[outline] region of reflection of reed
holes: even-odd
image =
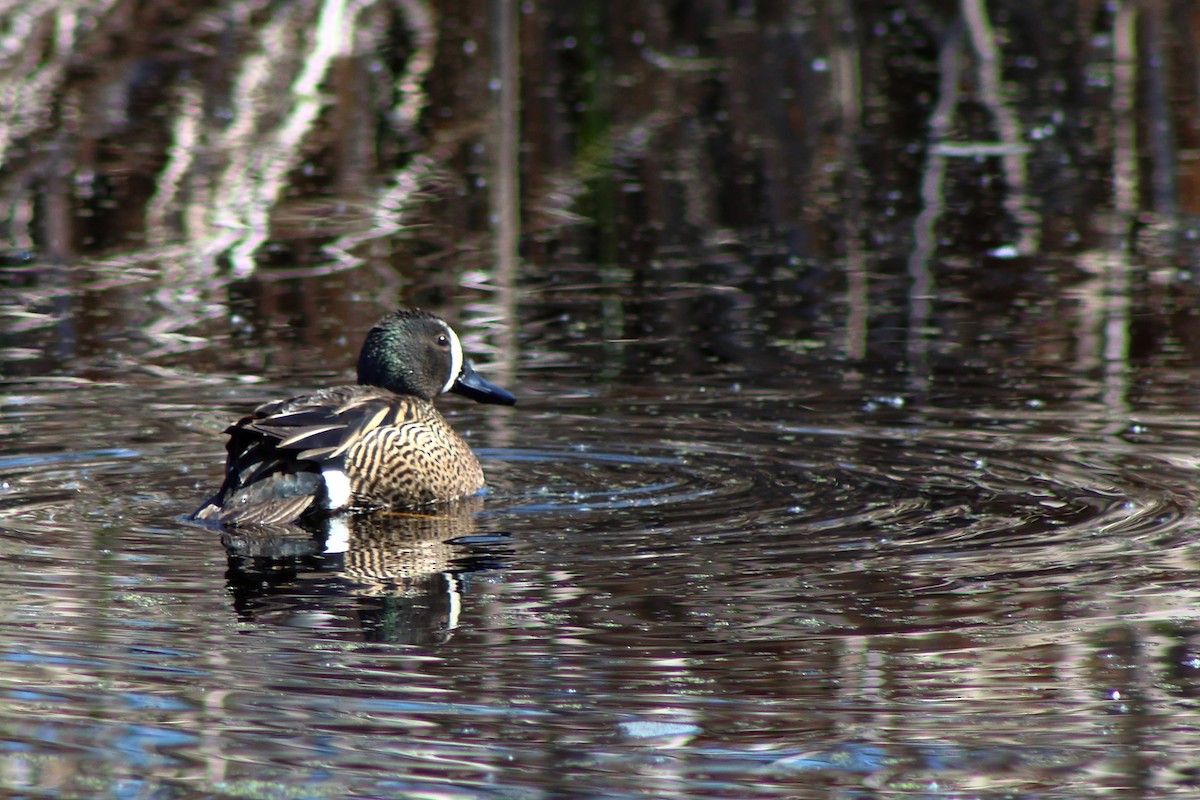
[[[956,21],[944,35],[939,51],[939,78],[937,102],[930,117],[928,151],[921,178],[920,195],[922,207],[914,223],[913,246],[908,259],[908,269],[910,281],[908,302],[907,349],[914,390],[921,391],[925,389],[930,316],[934,294],[933,266],[931,260],[937,251],[936,224],[946,210],[945,186],[946,154],[937,148],[948,138],[960,98],[962,26]]]
[[[497,355],[507,357],[515,324],[512,287],[561,280],[565,264],[586,264],[601,294],[606,358],[613,372],[642,369],[624,343],[678,331],[685,351],[714,326],[734,333],[767,326],[761,341],[805,342],[812,316],[846,319],[846,352],[865,359],[896,302],[912,303],[902,335],[915,350],[941,345],[939,299],[954,291],[942,253],[1031,252],[1056,230],[1067,244],[1060,261],[1003,265],[1007,270],[1068,276],[1080,266],[1077,255],[1109,234],[1109,200],[1129,219],[1151,206],[1171,220],[1186,201],[1195,87],[1188,74],[1195,18],[1185,3],[1126,3],[1045,17],[1013,4],[967,0],[950,5],[828,3],[752,6],[731,15],[708,4],[608,6],[481,0],[435,7],[426,0],[321,0],[268,4],[232,1],[218,11],[168,0],[126,6],[102,0],[0,3],[0,225],[5,241],[45,261],[77,267],[55,291],[86,296],[81,305],[123,311],[96,325],[94,340],[108,341],[114,325],[150,332],[152,356],[204,345],[188,329],[232,313],[226,291],[231,272],[295,276],[365,267],[312,292],[374,298],[428,290],[446,305],[496,322]],[[717,310],[704,301],[635,307],[638,300],[687,283],[746,293],[751,306]],[[935,105],[952,96],[986,118],[987,136],[939,137]],[[957,84],[932,55],[953,25],[959,28]],[[986,291],[994,275],[975,262],[951,277],[972,291]],[[48,285],[64,278],[45,268],[24,309],[40,314]],[[966,196],[987,201],[979,214],[936,213]],[[1024,312],[1048,327],[1064,323],[1049,305]],[[907,265],[914,290],[899,298],[896,289]],[[689,370],[706,362],[703,352],[677,358]],[[1135,279],[1111,287],[1132,295]]]
[[[997,44],[997,35],[990,22],[985,0],[962,0],[962,12],[976,57],[976,73],[980,98],[992,116],[999,139],[998,151],[1006,184],[1004,206],[1015,223],[1017,231],[1016,243],[1013,248],[1018,255],[1032,254],[1037,247],[1039,218],[1030,208],[1027,161],[1029,149],[1025,144],[1026,136],[1015,109],[1015,93],[1003,89],[1001,79],[1002,57]]]
[[[1137,120],[1134,111],[1134,96],[1138,81],[1136,36],[1137,8],[1128,3],[1118,11],[1115,29],[1116,66],[1114,71],[1113,128],[1115,133],[1113,147],[1114,195],[1113,236],[1109,247],[1096,254],[1100,271],[1099,280],[1091,282],[1090,292],[1084,289],[1084,306],[1092,306],[1081,321],[1083,326],[1096,325],[1096,332],[1102,341],[1103,375],[1102,399],[1113,432],[1121,430],[1127,423],[1130,368],[1130,282],[1129,259],[1125,252],[1125,243],[1133,236],[1137,206],[1138,181]]]
[[[361,48],[381,46],[379,4],[324,0],[316,7],[310,3],[287,4],[273,10],[259,25],[248,26],[249,18],[234,17],[252,36],[232,54],[228,92],[222,90],[224,76],[202,80],[186,75],[167,82],[164,164],[153,177],[153,190],[144,203],[145,238],[154,245],[186,239],[193,270],[211,276],[213,265],[227,258],[237,275],[255,270],[257,252],[274,229],[272,221],[305,156],[311,156],[320,118],[335,101],[346,103],[328,92],[333,68]],[[16,34],[4,37],[0,58],[26,66],[24,71],[8,71],[0,87],[6,118],[0,128],[0,162],[11,171],[13,149],[55,117],[55,104],[79,95],[82,88],[72,82],[65,65],[81,50],[123,34],[123,25],[107,4],[62,3],[0,12],[10,34],[25,31],[33,40],[48,35],[56,12],[76,23],[54,42],[56,49],[40,63],[35,49],[19,50],[26,41]],[[428,9],[418,0],[409,0],[398,18],[409,24],[415,49],[397,72],[394,87],[397,101],[389,111],[392,124],[411,135],[427,102],[420,85],[432,65],[437,38]],[[122,132],[119,125],[130,126],[138,109],[114,106],[119,102],[132,103],[137,81],[146,77],[129,70],[107,72],[103,100],[111,106],[93,110],[114,116],[110,129],[84,128],[100,135]],[[384,223],[404,201],[396,193],[414,197],[416,188],[397,178],[392,190],[379,193],[375,229],[380,236],[396,231],[396,225]],[[29,202],[29,198],[6,192],[3,219],[32,221],[32,215],[17,213],[10,204]],[[211,35],[217,21],[198,19],[191,33],[200,41]],[[17,239],[38,240],[31,230],[14,231]],[[352,128],[361,131],[366,114],[360,113]],[[165,69],[162,62],[147,68]]]
[[[216,183],[211,219],[216,235],[207,243],[212,257],[228,254],[235,275],[247,275],[255,269],[255,255],[270,233],[269,216],[281,195],[288,173],[300,163],[301,146],[317,121],[317,116],[331,100],[320,91],[335,58],[346,56],[350,51],[358,5],[347,5],[346,0],[323,0],[317,19],[297,19],[299,6],[284,6],[259,35],[260,51],[245,62],[235,94],[233,122],[226,130],[230,142],[220,149],[233,157]],[[287,104],[278,123],[263,130],[263,113],[272,111],[272,104],[262,102],[269,85],[280,77],[277,65],[289,63],[296,45],[311,38],[311,49],[300,57],[299,69],[287,90]]]

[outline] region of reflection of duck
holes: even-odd
[[[496,551],[497,537],[466,538],[476,534],[475,513],[482,504],[478,497],[454,504],[439,515],[395,513],[341,517],[307,524],[309,531],[296,525],[231,529],[222,537],[229,556],[227,578],[238,614],[248,621],[315,627],[327,635],[347,635],[365,640],[432,644],[446,641],[458,626],[466,577],[499,567],[504,553]]]
[[[429,575],[453,572],[464,555],[463,548],[454,542],[475,532],[474,518],[466,514],[430,515],[396,513],[369,520],[361,520],[348,538],[348,545],[342,555],[342,574],[357,584],[356,594],[407,594],[412,592],[414,585]]]
[[[513,395],[479,376],[465,357],[458,337],[444,320],[421,310],[401,310],[384,317],[368,334],[358,361],[358,385],[338,386],[302,396],[266,404],[228,428],[226,476],[222,488],[195,513],[195,518],[232,526],[285,524],[320,512],[412,507],[473,496],[484,488],[484,475],[475,455],[431,403],[435,395],[453,391],[481,402],[513,405]]]

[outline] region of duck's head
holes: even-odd
[[[358,359],[358,383],[381,387],[398,394],[414,396],[429,400],[442,393],[453,392],[466,396],[479,402],[512,405],[516,402],[514,395],[479,375],[464,354],[459,337],[444,320],[429,312],[414,309],[394,311],[379,321],[367,335]]]

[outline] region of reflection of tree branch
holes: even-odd
[[[214,240],[221,245],[218,253],[229,253],[234,276],[245,276],[255,269],[254,255],[266,240],[269,233],[270,212],[278,198],[288,173],[299,161],[301,144],[313,126],[320,112],[330,101],[319,92],[334,58],[349,53],[354,21],[358,7],[343,0],[324,0],[315,28],[313,47],[303,58],[300,71],[289,88],[290,109],[279,125],[267,135],[262,136],[248,155],[229,165],[218,184],[214,219],[218,225],[231,227],[231,233]],[[274,25],[264,30],[263,41],[270,51],[289,46],[289,42],[302,38],[300,31],[303,21],[292,22],[292,15],[283,12]],[[254,113],[251,106],[244,109],[252,120]]]
[[[424,83],[434,64],[438,41],[438,31],[434,14],[428,4],[422,0],[398,0],[404,11],[404,18],[415,43],[414,51],[409,58],[405,68],[395,81],[396,92],[398,100],[392,114],[393,123],[402,134],[411,131],[416,125],[428,101],[428,94],[424,89]]]
[[[1145,80],[1145,104],[1148,122],[1148,149],[1153,168],[1150,175],[1153,194],[1153,210],[1173,222],[1178,216],[1178,149],[1169,108],[1169,64],[1170,50],[1164,31],[1164,4],[1160,2],[1148,2],[1144,16],[1145,58],[1143,65]]]
[[[517,0],[490,0],[493,36],[493,86],[498,82],[498,90],[493,92],[497,121],[492,143],[491,217],[494,242],[495,261],[491,276],[492,302],[488,303],[488,314],[496,318],[495,345],[501,357],[500,365],[505,383],[511,381],[516,364],[516,288],[519,265],[519,250],[521,227],[521,210],[519,189],[520,139],[519,13]]]
[[[178,263],[197,286],[211,288],[219,263],[228,256],[236,279],[256,269],[257,251],[280,226],[280,201],[313,136],[318,120],[335,99],[322,92],[334,64],[358,47],[371,55],[382,50],[378,21],[389,13],[378,0],[309,0],[281,5],[239,4],[229,16],[199,15],[181,40],[202,53],[204,36],[229,33],[231,85],[224,94],[222,74],[188,69],[168,92],[173,95],[164,124],[167,139],[143,217],[149,254],[180,240],[187,255]],[[115,0],[87,0],[49,5],[0,2],[0,93],[0,157],[10,189],[0,200],[0,217],[10,225],[9,238],[27,249],[46,244],[48,233],[35,242],[27,188],[30,170],[12,162],[11,145],[54,124],[55,105],[63,106],[63,97],[105,97],[78,77],[66,93],[67,65],[85,49],[107,55],[129,22],[125,16],[110,14]],[[391,122],[400,135],[414,131],[429,100],[424,84],[434,64],[438,41],[437,18],[425,0],[401,0],[399,18],[406,26],[414,49],[396,70]],[[368,213],[351,209],[350,216],[369,219],[370,230],[345,237],[330,247],[335,264],[318,268],[324,272],[358,264],[345,248],[394,233],[419,192],[439,173],[438,156],[447,157],[447,148],[433,145],[437,154],[408,163],[372,202]],[[106,114],[131,115],[130,85],[147,73],[124,69],[121,98],[98,99],[72,112],[91,133],[91,154],[99,137],[120,132],[106,128],[97,132],[94,118]],[[156,38],[141,36],[135,41],[148,51],[129,56],[158,76],[170,76],[175,59],[154,53]],[[113,258],[99,264],[99,283],[137,283],[147,278],[140,272],[120,278]],[[43,206],[69,208],[73,186],[64,179],[60,191],[47,193]],[[76,240],[77,230],[69,227],[53,240],[65,246]],[[334,212],[322,207],[319,219],[324,224],[333,213],[345,215],[346,201]],[[311,212],[301,219],[306,231],[317,218]],[[45,230],[53,217],[43,210],[40,224]],[[153,261],[143,253],[129,256],[137,262]],[[167,283],[177,286],[181,275],[167,275]]]
[[[203,97],[199,87],[193,84],[186,84],[180,88],[176,99],[171,140],[167,153],[167,162],[159,175],[154,193],[147,204],[146,215],[146,239],[153,244],[162,244],[179,234],[168,223],[167,218],[176,207],[185,179],[190,175],[199,152],[203,131]],[[181,220],[184,230],[188,227],[186,221]]]
[[[922,208],[914,223],[914,244],[908,260],[908,270],[911,282],[909,291],[908,347],[911,373],[916,379],[921,377],[920,365],[924,363],[926,330],[929,321],[933,287],[930,261],[936,249],[936,224],[945,209],[944,184],[947,156],[938,149],[938,144],[944,141],[949,134],[959,96],[961,69],[961,49],[962,25],[956,20],[944,35],[939,54],[939,89],[937,103],[930,118],[927,155],[921,181]]]
[[[1137,58],[1136,35],[1137,11],[1133,4],[1121,4],[1114,23],[1114,62],[1112,111],[1115,136],[1113,159],[1114,209],[1119,218],[1117,222],[1121,234],[1127,233],[1137,209],[1138,177],[1137,166],[1137,136],[1135,115],[1135,95],[1137,72]]]
[[[90,3],[77,1],[65,4],[21,2],[0,9],[0,27],[5,33],[0,39],[0,164],[5,163],[12,142],[46,126],[52,107],[61,97],[60,86],[76,52],[79,35],[88,31],[117,4],[117,0],[96,0]]]
[[[1136,3],[1121,4],[1114,23],[1115,60],[1113,112],[1115,133],[1114,171],[1117,243],[1104,254],[1100,304],[1102,313],[1097,317],[1084,317],[1103,321],[1104,356],[1104,393],[1105,407],[1113,417],[1113,432],[1126,424],[1127,404],[1131,366],[1129,362],[1131,306],[1130,264],[1126,248],[1137,211],[1137,169],[1135,97],[1138,73],[1136,38],[1137,20]]]
[[[979,80],[981,102],[991,111],[1002,145],[1001,156],[1003,172],[1007,184],[1004,205],[1018,227],[1017,253],[1031,254],[1037,247],[1038,218],[1030,209],[1028,194],[1028,178],[1027,153],[1017,115],[1005,98],[1001,85],[1000,73],[1001,61],[995,42],[995,36],[987,16],[986,0],[963,0],[962,10],[977,60],[976,72]]]
[[[62,9],[57,3],[16,2],[0,8],[0,104],[0,166],[13,170],[13,143],[51,127],[55,104],[61,104],[68,69],[76,55],[80,35],[85,34],[116,4],[116,0],[99,0],[93,3],[75,2]],[[18,168],[8,175],[4,192],[0,199],[0,221],[7,224],[6,239],[20,247],[32,248],[34,240],[30,227],[34,216],[25,186],[30,169]],[[66,243],[55,242],[60,250]]]
[[[849,2],[837,2],[832,7],[834,27],[839,33],[832,43],[830,57],[833,98],[838,106],[840,125],[836,139],[838,161],[846,175],[854,174],[862,165],[855,144],[860,133],[863,110],[863,98],[860,54],[851,34],[855,28],[855,19]],[[843,199],[847,212],[840,216],[841,236],[845,243],[844,255],[847,273],[845,301],[847,307],[844,350],[846,358],[856,361],[863,359],[866,353],[870,311],[869,274],[865,261],[864,234],[861,193],[854,182],[849,182]]]

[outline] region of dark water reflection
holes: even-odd
[[[0,794],[26,797],[851,798],[1187,797],[1197,793],[1200,663],[1196,276],[1197,17],[1189,2],[802,2],[631,4],[464,2],[118,3],[56,0],[0,8],[0,441]],[[476,506],[346,521],[325,529],[222,534],[184,519],[219,480],[223,425],[266,399],[345,379],[364,329],[395,304],[427,305],[450,318],[487,373],[520,395],[515,410],[442,403],[484,462],[491,493]]]

